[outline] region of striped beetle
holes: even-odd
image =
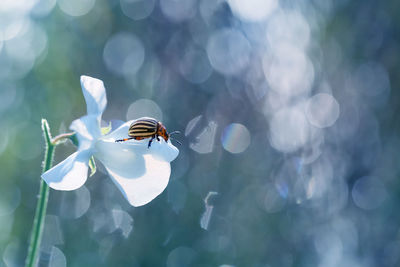
[[[122,142],[133,139],[138,140],[142,140],[147,138],[151,138],[148,144],[148,148],[150,148],[152,142],[155,137],[158,141],[160,141],[159,137],[161,137],[167,142],[171,135],[180,133],[177,131],[168,134],[164,125],[160,122],[152,118],[146,117],[142,117],[133,122],[130,126],[128,134],[129,138],[119,139],[114,142]],[[177,141],[179,144],[181,142]]]

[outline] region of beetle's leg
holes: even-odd
[[[154,135],[153,135],[148,144],[148,148],[150,148],[152,142],[155,137]]]
[[[160,141],[159,135],[156,135],[156,137],[157,141]]]
[[[123,142],[129,140],[134,139],[134,137],[129,137],[131,138],[127,138],[116,140],[114,141],[116,142]]]

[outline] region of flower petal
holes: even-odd
[[[89,148],[93,145],[95,140],[96,140],[101,136],[101,132],[97,118],[95,115],[88,115],[84,116],[79,119],[73,121],[70,126],[70,129],[76,132],[79,143],[79,150],[84,150]]]
[[[107,102],[106,94],[104,85],[102,81],[98,79],[87,76],[81,76],[80,80],[82,89],[87,106],[87,115],[95,115],[100,122],[100,118],[106,106]]]
[[[169,162],[173,161],[178,155],[179,154],[179,150],[173,145],[169,139],[166,143],[164,139],[160,138],[160,142],[155,139],[153,141],[150,148],[147,150],[147,154],[151,154],[152,155],[156,158]],[[146,144],[147,145],[148,141]]]
[[[140,141],[132,140],[120,143],[116,143],[114,139],[105,139],[101,138],[96,142],[95,151],[95,155],[103,164],[111,177],[115,183],[122,192],[131,205],[136,206],[144,205],[149,202],[163,192],[168,183],[170,174],[170,163],[159,155],[165,150],[169,150],[169,145],[163,140],[159,142],[157,141],[151,145],[159,144],[155,146],[154,154],[152,149],[147,148],[148,141],[144,142]]]
[[[88,170],[88,161],[91,154],[88,149],[83,151],[79,151],[74,153],[58,164],[49,170],[42,174],[41,176],[50,187],[57,190],[74,190],[82,186],[85,182],[87,178]]]
[[[144,146],[140,145],[135,147],[131,146],[127,148],[120,146],[113,140],[109,140],[99,139],[96,143],[94,152],[94,156],[102,162],[104,166],[116,172],[120,173],[121,176],[139,177],[145,173],[145,165],[143,156],[144,152]]]
[[[121,191],[130,204],[136,207],[144,205],[148,203],[162,193],[168,184],[170,175],[170,163],[157,159],[151,155],[144,155],[145,171],[142,175],[128,175],[119,171],[119,169],[113,169],[106,167],[107,171],[114,182]]]

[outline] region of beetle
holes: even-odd
[[[168,133],[164,125],[159,121],[153,118],[147,117],[143,117],[136,120],[130,125],[128,133],[129,138],[119,139],[114,142],[122,142],[133,139],[138,140],[142,140],[147,138],[151,138],[148,144],[148,148],[150,148],[152,142],[155,138],[160,141],[159,137],[161,137],[167,142],[171,135],[175,134],[179,134],[179,131],[175,131],[170,133]],[[177,141],[179,144],[181,143]]]

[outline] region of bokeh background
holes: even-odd
[[[398,73],[400,66],[398,1],[300,0],[108,0],[1,0],[0,5],[0,233],[0,266],[22,266],[25,259],[38,191],[44,146],[40,125],[41,118],[48,119],[53,135],[67,132],[71,121],[85,114],[86,108],[78,78],[83,74],[102,79],[107,89],[108,106],[103,117],[104,126],[111,120],[130,120],[145,115],[160,119],[169,131],[180,130],[180,155],[172,164],[171,182],[163,194],[146,206],[135,208],[130,206],[97,162],[98,172],[80,189],[69,193],[51,190],[39,266],[199,266],[311,267],[316,266],[368,267],[400,265],[400,161]],[[56,149],[55,164],[74,151],[74,145],[67,143]]]

